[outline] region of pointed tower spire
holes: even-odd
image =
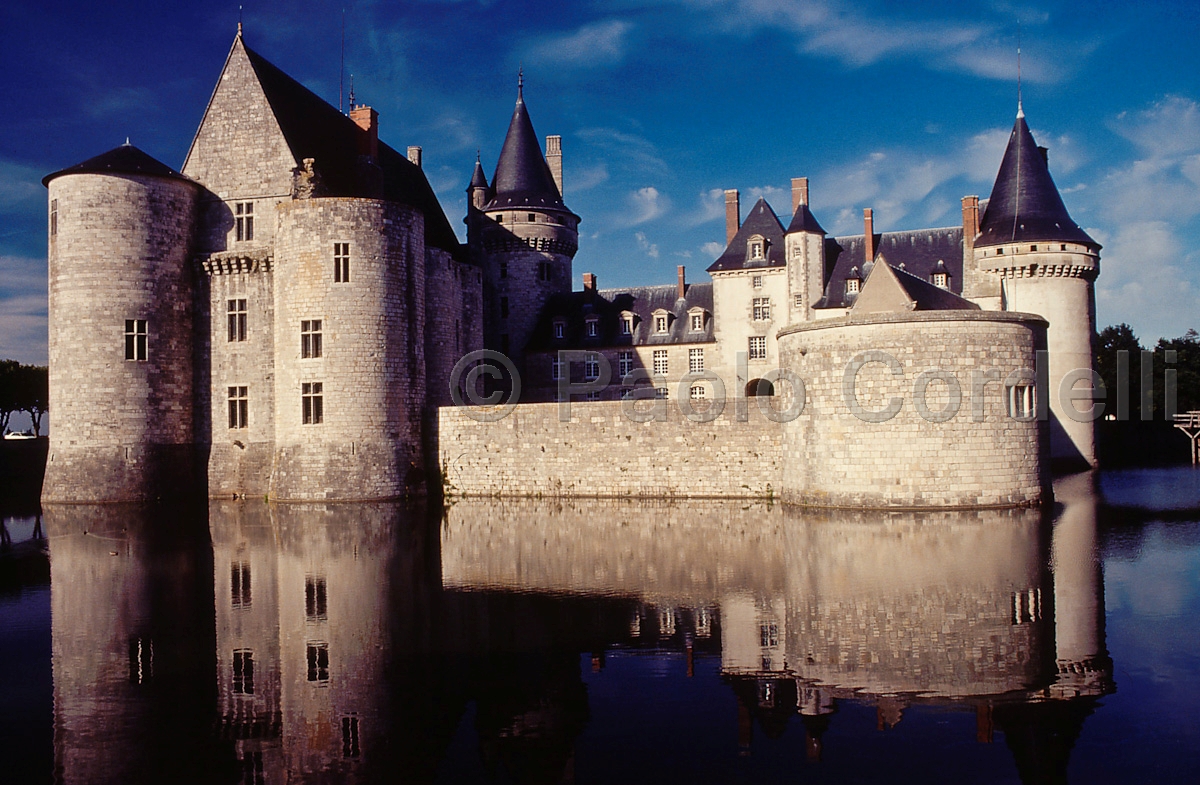
[[[523,99],[523,69],[519,74],[517,101],[492,181],[494,196],[488,206],[491,209],[526,206],[530,207],[566,209],[552,173],[543,154]]]
[[[1038,147],[1030,132],[1022,109],[1019,104],[1017,117],[981,225],[979,238],[975,242],[975,248],[1025,241],[1061,241],[1082,243],[1099,248],[1098,244],[1071,219],[1049,171],[1044,148]]]

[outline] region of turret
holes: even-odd
[[[467,226],[467,241],[472,253],[478,255],[482,255],[482,248],[480,244],[480,234],[484,217],[481,211],[486,205],[490,198],[490,189],[478,154],[472,177],[466,190],[467,196],[467,212],[464,222]]]
[[[524,101],[521,81],[514,111],[494,175],[487,203],[480,208],[484,218],[479,238],[483,248],[485,332],[487,347],[506,353],[521,369],[523,353],[543,305],[551,295],[571,291],[572,261],[577,249],[579,218],[565,206],[558,183],[541,149]],[[478,166],[470,188],[472,204],[487,185]],[[555,137],[554,156],[561,156],[561,142]]]
[[[189,268],[200,186],[129,143],[46,177],[43,182],[49,188],[49,342],[50,404],[54,417],[43,497],[46,501],[95,502],[138,500],[186,493],[193,481],[193,279]]]
[[[825,253],[824,248],[826,233],[809,208],[809,185],[807,177],[792,179],[792,199],[793,217],[786,231],[786,248],[788,272],[788,301],[786,305],[789,323],[812,320],[812,307],[821,298],[824,288]]]
[[[1050,324],[1047,334],[1049,387],[1041,393],[1049,396],[1051,459],[1058,464],[1096,465],[1094,419],[1090,399],[1079,400],[1086,410],[1071,401],[1072,389],[1092,386],[1093,375],[1091,343],[1095,328],[1094,282],[1099,272],[1099,245],[1071,219],[1049,172],[1046,149],[1037,146],[1028,128],[1023,111],[1019,108],[1016,120],[973,250],[975,265],[979,271],[999,277],[1002,309],[1041,314]]]

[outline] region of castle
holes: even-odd
[[[380,141],[377,112],[357,105],[345,116],[249,48],[239,30],[185,161],[178,172],[128,144],[49,176],[49,343],[53,428],[43,499],[48,502],[136,500],[199,489],[213,497],[250,496],[280,500],[367,500],[425,493],[438,477],[448,492],[513,494],[777,496],[796,503],[841,506],[967,507],[1033,504],[1048,498],[1051,461],[1095,464],[1094,433],[1079,381],[1089,382],[1099,245],[1071,220],[1020,110],[990,200],[964,199],[961,227],[878,233],[867,208],[862,236],[829,237],[809,208],[807,178],[794,179],[788,225],[761,199],[742,217],[737,191],[726,191],[727,248],[708,269],[712,283],[688,283],[682,266],[675,285],[603,291],[592,274],[572,292],[579,219],[563,200],[561,138],[548,136],[544,155],[521,92],[490,184],[478,159],[467,192],[467,243],[459,243],[421,169],[421,147],[402,154]],[[515,417],[489,422],[472,407],[449,406],[457,361],[482,347],[510,356],[525,389]],[[574,419],[556,414],[564,390],[581,393]],[[619,419],[647,398],[651,416]],[[888,396],[897,383],[918,402]],[[728,398],[737,415],[718,418]]]

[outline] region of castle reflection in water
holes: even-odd
[[[443,513],[392,505],[273,505],[212,501],[206,514],[130,507],[53,506],[43,516],[51,540],[55,774],[63,782],[214,781],[260,783],[434,779],[470,711],[482,767],[514,781],[557,782],[574,776],[576,743],[591,723],[587,679],[624,653],[658,654],[692,674],[698,662],[719,662],[720,689],[736,696],[737,730],[729,748],[752,755],[756,732],[778,738],[791,723],[801,723],[807,760],[822,759],[824,733],[839,722],[861,722],[861,713],[839,717],[839,705],[874,705],[878,729],[894,728],[910,705],[974,712],[978,742],[1001,731],[1023,781],[1064,780],[1070,748],[1098,699],[1114,689],[1104,641],[1104,608],[1091,477],[1084,474],[1058,483],[1056,510],[889,513],[804,512],[757,503],[460,502]]]

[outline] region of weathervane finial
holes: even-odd
[[[1018,102],[1018,117],[1024,117],[1022,98],[1022,82],[1021,59],[1021,43],[1020,22],[1018,18],[1017,23],[1017,80]]]
[[[523,98],[523,65],[519,66],[518,79],[518,98],[519,100]]]
[[[243,6],[239,4],[239,16],[237,29],[237,33],[238,37],[241,37],[243,30]]]

